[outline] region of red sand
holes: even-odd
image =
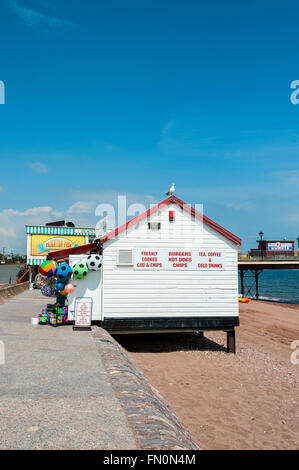
[[[224,332],[206,333],[204,339],[200,339],[193,333],[117,336],[118,340],[128,351],[150,381],[153,387],[158,390],[203,449],[299,449],[299,408],[298,389],[299,365],[292,364],[290,358],[292,351],[290,345],[293,340],[299,340],[299,306],[252,301],[248,304],[240,304],[240,319],[241,325],[237,330],[237,355],[228,354],[223,350],[226,343],[226,336]]]

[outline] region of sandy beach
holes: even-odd
[[[299,396],[298,391],[299,365],[291,364],[291,342],[299,339],[299,306],[295,305],[256,301],[247,304],[240,304],[240,326],[237,330],[237,355],[225,353],[226,336],[224,332],[206,333],[204,339],[200,339],[193,333],[129,336],[118,336],[117,340],[125,347],[150,381],[172,408],[183,423],[203,449],[299,449]]]

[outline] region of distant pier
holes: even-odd
[[[244,281],[245,278],[255,278],[255,298],[259,300],[259,275],[264,269],[271,270],[282,270],[299,269],[299,257],[295,256],[273,257],[253,257],[255,258],[241,256],[238,262],[238,268],[240,275],[241,291],[241,295],[245,296]]]

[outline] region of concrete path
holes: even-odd
[[[73,331],[71,325],[54,328],[50,326],[32,326],[31,318],[36,316],[47,302],[47,298],[42,296],[39,291],[26,291],[0,306],[0,339],[5,344],[5,364],[0,366],[0,449],[136,449],[136,443],[131,430],[128,426],[126,417],[108,379],[90,332],[80,331]]]

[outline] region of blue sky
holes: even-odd
[[[213,2],[165,0],[54,1],[46,0],[2,0],[0,20],[0,78],[5,84],[5,105],[0,105],[0,247],[25,251],[24,224],[41,223],[61,217],[81,225],[95,225],[94,207],[99,203],[115,201],[117,194],[127,194],[129,201],[149,204],[163,199],[171,183],[176,182],[176,195],[190,203],[203,203],[205,214],[242,238],[244,251],[253,246],[261,229],[267,238],[296,238],[299,234],[298,194],[299,190],[299,107],[290,102],[290,83],[299,78],[298,4],[294,1],[256,1],[246,2],[217,0]]]

